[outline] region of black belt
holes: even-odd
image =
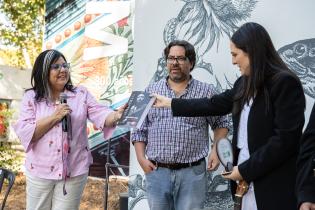
[[[155,164],[156,167],[160,167],[167,168],[173,170],[178,170],[184,168],[190,167],[192,166],[196,166],[200,164],[204,159],[205,158],[203,158],[199,160],[194,162],[188,163],[163,163],[152,160],[149,160],[154,164]]]

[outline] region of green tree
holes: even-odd
[[[45,0],[0,0],[0,13],[4,14],[5,21],[0,21],[0,43],[14,49],[15,50],[10,50],[9,54],[14,56],[7,56],[3,58],[6,59],[6,63],[13,66],[23,68],[30,67],[33,63],[36,57],[42,49],[42,44],[44,27],[45,11]]]

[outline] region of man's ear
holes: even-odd
[[[190,71],[191,73],[194,68],[195,64],[193,63],[191,63],[191,67]]]

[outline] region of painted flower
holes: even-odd
[[[120,27],[124,27],[126,24],[127,26],[128,18],[127,16],[126,18],[124,18],[119,21],[118,22],[118,26]]]

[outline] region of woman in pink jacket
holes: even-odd
[[[22,100],[20,115],[17,123],[14,127],[17,134],[26,152],[26,159],[25,163],[26,177],[27,210],[74,210],[78,209],[82,193],[86,182],[90,164],[92,163],[92,157],[88,147],[86,123],[88,118],[97,128],[103,130],[105,139],[111,136],[114,126],[120,117],[124,107],[115,112],[103,105],[100,105],[88,91],[87,89],[81,86],[75,87],[72,84],[69,70],[70,66],[67,62],[65,56],[56,50],[46,50],[39,55],[36,60],[34,65],[31,78],[32,88],[26,91]],[[60,103],[60,95],[63,95],[64,103]],[[68,124],[62,123],[66,117]],[[63,125],[69,125],[66,130]]]

